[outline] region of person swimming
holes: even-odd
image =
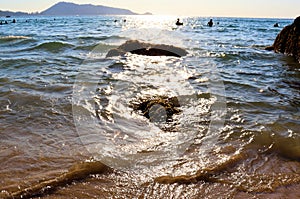
[[[210,27],[214,26],[213,25],[213,20],[211,18],[210,21],[206,24]]]
[[[276,23],[275,22],[274,27],[279,27],[279,25],[280,24]]]
[[[181,20],[178,18],[176,24],[178,26],[183,25],[183,23],[179,21]]]

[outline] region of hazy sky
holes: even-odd
[[[294,18],[300,15],[300,0],[181,0],[183,1],[175,0],[65,0],[63,1],[72,2],[80,4],[87,4],[89,3],[97,5],[103,5],[116,7],[129,9],[138,13],[151,12],[155,14],[166,15],[195,16],[229,16],[252,17],[272,17],[279,18],[283,17],[288,18]],[[42,11],[62,0],[1,0],[0,10],[23,11],[29,12]]]

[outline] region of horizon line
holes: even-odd
[[[297,17],[285,17],[281,16],[277,17],[271,16],[230,16],[222,15],[218,16],[210,15],[185,15],[165,14],[155,14],[151,13],[151,15],[140,14],[120,15],[113,15],[109,14],[105,15],[93,15],[95,14],[87,15],[89,14],[85,15],[41,15],[40,12],[30,12],[18,11],[0,10],[0,12],[12,12],[17,13],[19,12],[28,14],[29,16],[46,17],[56,17],[79,16],[151,16],[172,17],[188,18],[192,17],[209,18],[245,18],[252,19],[250,18],[263,19],[294,19]],[[29,17],[25,15],[13,16],[13,15],[9,17],[18,17],[16,18],[25,17]],[[3,15],[1,17],[5,17],[7,16]]]

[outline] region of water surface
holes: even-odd
[[[206,26],[208,18],[183,18],[184,27],[174,27],[175,20],[171,17],[141,16],[57,17],[17,18],[17,24],[0,25],[0,161],[0,190],[14,191],[31,186],[41,181],[55,177],[64,172],[74,163],[92,158],[101,161],[116,169],[111,174],[99,175],[59,188],[54,192],[42,197],[49,198],[210,198],[280,197],[284,198],[299,197],[299,159],[300,155],[299,128],[300,70],[293,58],[263,50],[265,46],[271,45],[283,26],[293,23],[291,19],[214,18],[215,26],[211,28]],[[131,39],[160,44],[175,45],[186,49],[190,55],[181,58],[169,57],[151,57],[129,54],[121,57],[105,58],[107,51]],[[150,121],[132,107],[144,100],[158,96],[176,97],[179,101],[181,113],[173,116],[172,121],[165,122],[153,117]],[[164,184],[153,182],[156,177],[166,176],[193,175],[199,170],[225,163],[235,155],[240,155],[240,160],[227,166],[217,176],[215,182],[200,181],[186,184]],[[272,27],[278,21],[280,28]]]

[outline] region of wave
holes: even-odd
[[[110,45],[106,44],[93,43],[84,45],[80,45],[76,46],[68,43],[55,41],[51,41],[53,42],[46,42],[38,45],[30,49],[25,49],[28,50],[40,50],[56,53],[69,49],[75,50],[90,51],[97,49],[98,51],[101,49],[105,51],[107,51],[115,46]]]
[[[20,40],[31,39],[31,37],[25,36],[18,36],[10,35],[8,36],[1,36],[0,39],[0,43],[8,42],[11,41]]]
[[[23,67],[34,66],[38,66],[40,65],[39,61],[34,59],[26,58],[12,57],[14,58],[10,58],[2,59],[1,61],[1,65],[2,69],[9,68],[14,69],[18,69]]]
[[[99,36],[101,37],[97,36],[82,36],[77,38],[80,40],[94,40],[99,41],[116,39],[115,40],[123,39],[127,39],[125,37],[113,35],[114,36]]]
[[[47,42],[40,44],[39,45],[32,48],[29,50],[42,50],[52,52],[58,52],[74,47],[72,44],[65,43],[61,42],[53,41],[51,42]]]
[[[94,50],[101,51],[107,51],[113,48],[114,48],[118,47],[114,45],[114,46],[106,44],[100,43],[98,43],[94,44],[96,43],[89,45],[83,45],[77,46],[73,49],[76,50],[90,51]]]
[[[249,90],[252,89],[257,90],[260,88],[254,85],[256,84],[250,84],[245,81],[244,81],[241,79],[232,79],[226,78],[226,76],[222,76],[225,77],[224,80],[223,79],[224,85],[225,83],[228,87],[228,89],[237,89],[239,92],[239,89],[243,90],[245,89]]]
[[[292,119],[288,118],[284,118],[282,117],[268,124],[265,124],[265,129],[260,132],[255,132],[254,137],[253,144],[257,144],[264,147],[271,152],[275,152],[286,158],[294,160],[300,160],[300,150],[299,146],[300,140],[299,136],[297,134],[299,127],[299,120]]]
[[[27,45],[31,43],[33,43],[37,41],[31,37],[25,36],[3,36],[1,37],[0,38],[0,45],[3,47],[9,47],[7,48],[11,49],[13,45],[13,47]]]
[[[244,51],[228,51],[224,53],[220,54],[216,54],[219,55],[215,57],[217,57],[219,61],[224,62],[240,60],[248,61],[251,60],[256,60],[256,61],[260,60],[263,61],[272,60],[277,57],[272,53],[265,51],[262,49],[253,48],[249,47],[246,48],[250,50]],[[240,49],[242,49],[241,47]]]

